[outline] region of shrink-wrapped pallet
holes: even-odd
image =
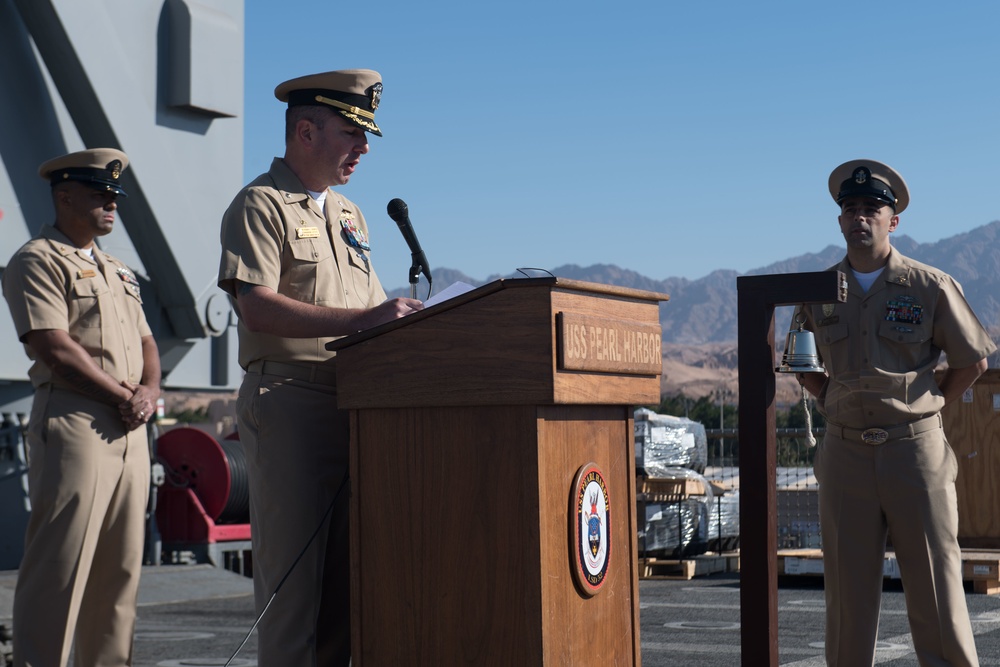
[[[681,467],[703,472],[707,462],[707,438],[704,425],[686,418],[658,414],[645,408],[638,408],[634,414],[635,445],[637,474],[652,477],[667,477],[668,468]]]
[[[637,478],[637,517],[640,523],[638,537],[639,553],[647,557],[680,558],[705,553],[708,548],[710,519],[709,515],[713,502],[713,494],[711,486],[703,476],[690,469],[675,467],[663,468],[663,477],[649,477],[641,476]]]
[[[740,498],[738,491],[727,491],[725,494],[715,494],[709,513],[708,537],[709,551],[724,552],[736,550],[739,546],[740,526],[739,508]]]

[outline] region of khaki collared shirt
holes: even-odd
[[[371,265],[370,251],[350,244],[352,227],[354,239],[368,243],[368,226],[358,207],[337,192],[329,190],[323,211],[282,159],[275,158],[268,172],[260,176],[239,192],[223,217],[221,236],[222,249],[218,285],[234,298],[236,281],[268,287],[280,294],[310,304],[331,308],[371,308],[385,301],[386,295]],[[334,354],[326,349],[326,344],[337,337],[309,338],[287,338],[249,331],[240,319],[238,327],[240,364],[244,369],[255,360],[313,363],[329,360]]]
[[[139,285],[134,273],[119,260],[94,247],[94,260],[74,246],[66,236],[53,226],[44,225],[38,237],[21,246],[2,273],[3,290],[20,340],[34,330],[64,330],[84,348],[101,368],[115,379],[139,383],[143,372],[142,337],[152,335],[143,312]],[[47,383],[69,389],[73,387],[53,374],[48,366],[35,357],[30,347],[25,345],[26,354],[34,362],[28,373],[34,388]]]
[[[893,249],[885,267],[867,293],[862,290],[846,258],[831,269],[843,271],[848,281],[848,298],[846,303],[814,305],[803,308],[807,318],[804,328],[815,332],[818,352],[830,376],[817,402],[819,408],[830,422],[851,428],[887,427],[905,423],[940,412],[945,400],[932,374],[943,350],[950,366],[956,368],[971,366],[994,352],[996,347],[965,299],[959,284],[944,272],[905,257]]]

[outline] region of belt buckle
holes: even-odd
[[[861,438],[864,443],[870,445],[880,445],[887,441],[889,435],[886,430],[879,428],[870,428],[863,431],[861,435]]]

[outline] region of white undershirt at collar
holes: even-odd
[[[852,272],[865,292],[867,292],[879,276],[884,271],[884,266],[872,272],[862,273],[852,268]]]
[[[311,198],[317,202],[321,210],[324,210],[325,200],[329,191],[328,189],[324,189],[323,191],[317,192],[307,190],[307,191]]]

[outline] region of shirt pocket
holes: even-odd
[[[141,295],[141,287],[134,273],[130,271],[124,276],[120,269],[116,272],[121,284],[121,290],[132,299],[127,302],[131,304],[134,302],[138,303],[140,307],[143,302]]]
[[[350,270],[355,290],[361,295],[366,295],[371,284],[372,273],[370,257],[366,252],[356,247],[348,246],[348,253]]]
[[[97,278],[75,280],[72,286],[68,308],[69,323],[71,330],[76,327],[85,328],[99,328],[102,323],[100,305],[102,299],[109,291],[108,284]]]
[[[821,327],[815,332],[816,344],[821,356],[829,362],[839,357],[846,359],[847,351],[847,344],[849,333],[848,327],[846,323],[841,323]]]
[[[928,363],[931,355],[931,329],[928,325],[918,324],[902,323],[894,321],[880,321],[879,326],[879,359],[878,366],[886,370],[898,372],[905,372],[912,371]]]
[[[299,301],[315,303],[317,298],[317,287],[321,272],[332,271],[333,251],[327,239],[321,237],[292,240],[288,244],[290,260],[287,264],[287,269],[282,277],[280,292]]]

